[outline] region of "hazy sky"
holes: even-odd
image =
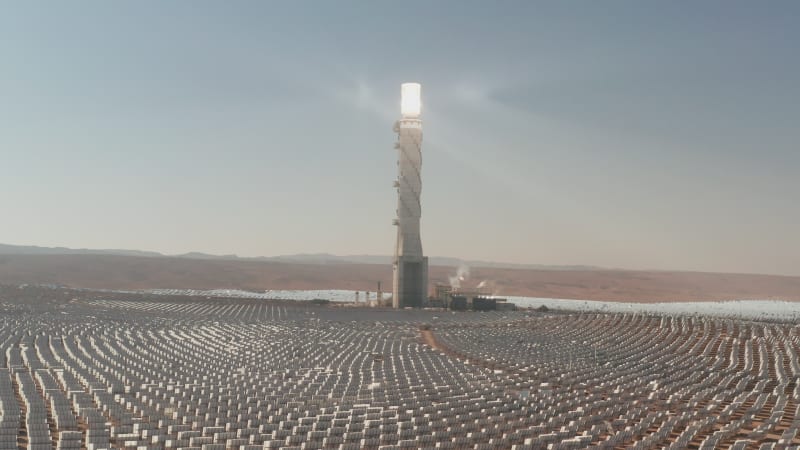
[[[499,261],[551,264],[584,264],[628,268],[755,272],[800,275],[800,6],[800,2],[708,1],[637,2],[256,1],[0,2],[0,242],[52,246],[147,249],[169,253],[196,251],[254,256],[297,253],[392,254],[394,241],[396,154],[392,126],[399,113],[399,83],[421,81],[424,95],[423,244],[427,254]]]

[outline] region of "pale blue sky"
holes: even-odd
[[[345,2],[78,1],[74,2],[0,2],[0,243],[99,248],[131,248],[174,253],[197,251],[255,256],[308,252],[391,254],[394,245],[395,171],[393,120],[397,118],[400,82],[421,81],[424,95],[423,246],[430,255],[526,263],[598,265],[612,267],[800,274],[800,26],[800,2],[714,2],[510,2]]]

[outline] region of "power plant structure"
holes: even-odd
[[[401,88],[401,119],[394,124],[394,131],[399,135],[395,147],[398,151],[398,177],[394,184],[398,194],[397,217],[394,222],[397,227],[397,237],[393,265],[393,308],[422,307],[427,303],[428,289],[428,258],[423,255],[420,233],[421,205],[421,166],[422,162],[421,147],[422,138],[421,103],[421,87],[419,83],[402,83]]]
[[[442,308],[455,311],[511,311],[516,310],[516,305],[507,301],[507,299],[494,296],[489,290],[478,288],[469,288],[453,287],[449,285],[441,284],[436,284],[435,289],[435,293],[428,306]]]

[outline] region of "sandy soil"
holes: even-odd
[[[231,288],[251,290],[278,289],[338,289],[375,291],[377,282],[381,280],[384,291],[390,291],[392,268],[388,265],[356,264],[297,264],[269,262],[203,260],[122,256],[77,255],[1,255],[0,260],[0,283],[29,283],[58,284],[73,287],[119,289],[172,288],[212,289],[217,288]],[[472,268],[470,277],[465,284],[473,286],[484,280],[496,295],[508,295],[595,300],[660,302],[667,301],[709,301],[739,299],[774,299],[800,301],[800,277],[686,272],[659,272],[604,270],[543,270]],[[430,270],[430,284],[444,283],[456,270],[451,267],[432,266]]]

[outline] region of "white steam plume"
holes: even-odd
[[[457,270],[455,275],[448,277],[451,288],[457,289],[461,287],[461,282],[465,281],[469,276],[470,271],[468,266],[462,262],[459,266]]]

